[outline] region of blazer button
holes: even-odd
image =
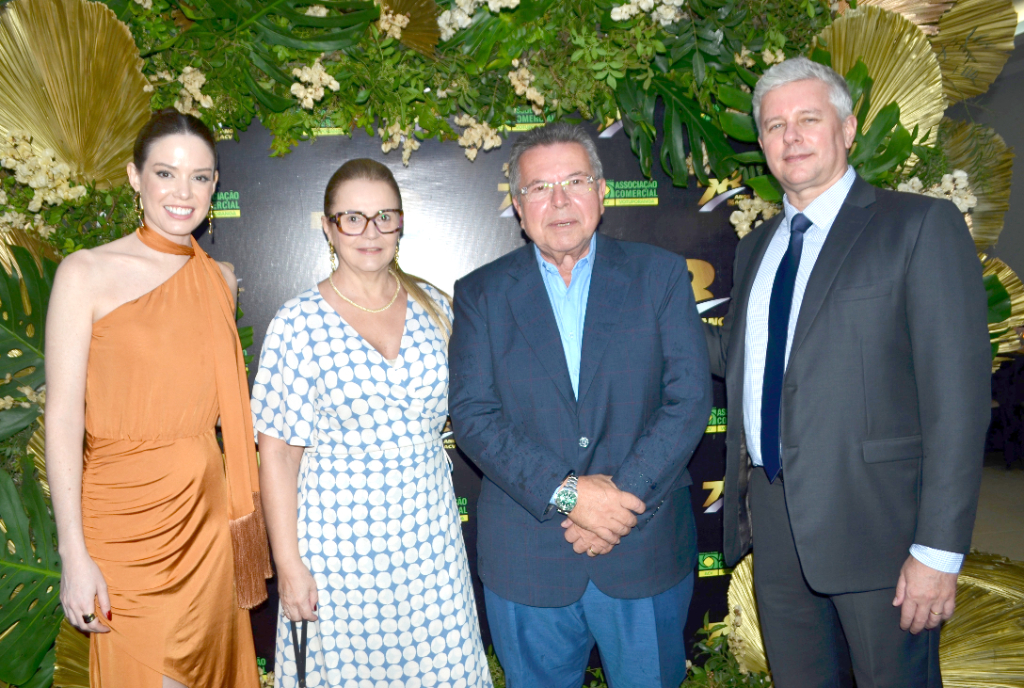
[[[588,447],[589,443],[589,439],[586,437],[581,437],[579,440],[579,446],[583,448],[584,448]]]

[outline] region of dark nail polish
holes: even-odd
[[[109,622],[110,621],[112,620],[112,611],[108,611],[106,615]]]
[[[318,607],[318,605],[314,605],[314,611],[317,611]]]

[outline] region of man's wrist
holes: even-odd
[[[917,544],[910,546],[910,554],[919,562],[931,568],[944,573],[956,574],[959,573],[964,558],[963,554],[936,549]]]

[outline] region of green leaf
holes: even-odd
[[[21,684],[16,688],[52,688],[53,684],[53,677],[55,665],[56,645],[55,643],[46,654],[36,672],[27,682]]]
[[[718,99],[721,104],[727,107],[735,109],[748,114],[752,112],[752,94],[733,87],[728,85],[723,84],[718,87]]]
[[[845,77],[851,97],[851,101],[858,116],[858,130],[859,132],[870,106],[870,94],[873,82],[869,75],[867,66],[859,59],[856,64],[847,73]],[[860,108],[856,107],[860,101]]]
[[[763,152],[759,150],[754,150],[735,154],[729,157],[742,165],[761,164],[766,164],[766,159]]]
[[[248,70],[245,70],[245,80],[250,92],[257,101],[271,112],[282,112],[296,104],[295,100],[278,96],[264,89],[258,85]]]
[[[743,183],[750,187],[765,201],[778,203],[782,201],[783,193],[781,187],[776,179],[770,175],[764,175],[745,180]]]
[[[667,108],[677,109],[680,120],[686,125],[689,152],[693,154],[695,174],[702,184],[708,184],[708,177],[700,163],[701,157],[701,144],[703,143],[707,151],[709,163],[717,178],[722,179],[727,178],[737,167],[736,162],[727,159],[735,153],[720,129],[714,125],[713,121],[703,113],[698,102],[682,94],[682,88],[668,77],[659,75],[652,80],[652,87],[663,99]],[[667,140],[663,145],[670,144]]]
[[[869,159],[861,166],[857,170],[861,177],[869,183],[877,185],[887,180],[888,173],[904,163],[910,157],[913,147],[913,135],[901,125],[897,124],[896,128],[891,135],[882,153]]]
[[[294,48],[299,50],[331,52],[352,47],[359,42],[368,25],[359,25],[322,36],[316,39],[304,39],[296,37],[290,32],[284,31],[275,26],[264,16],[257,21],[256,29],[266,43]]]
[[[272,62],[270,58],[261,54],[258,50],[254,49],[249,54],[252,63],[269,77],[282,84],[290,87],[292,83],[296,80],[284,72]]]
[[[27,386],[35,390],[45,382],[44,357],[44,339],[45,317],[56,266],[54,262],[43,258],[41,272],[28,250],[17,246],[11,246],[15,268],[10,275],[0,269],[0,381],[10,375],[11,382],[0,385],[0,396],[24,397],[17,388]],[[18,406],[0,413],[0,439],[5,439],[29,425],[40,412],[37,406],[25,409]]]
[[[34,470],[28,458],[23,460],[23,478],[20,495],[8,473],[0,469],[0,514],[7,531],[0,534],[0,634],[0,680],[15,685],[30,681],[56,638],[62,616],[59,597],[60,579],[60,562],[56,549],[55,525],[38,482],[32,478]]]
[[[692,65],[695,81],[698,86],[702,85],[706,77],[706,67],[704,58],[701,52],[697,49],[692,58]]]
[[[616,100],[622,117],[623,127],[630,140],[632,152],[637,156],[644,177],[650,178],[652,171],[652,151],[656,130],[654,124],[655,95],[642,89],[634,79],[627,79],[620,82],[615,92]]]
[[[1008,292],[995,274],[984,276],[984,284],[988,301],[988,323],[990,325],[1002,322],[1010,317],[1012,310],[1011,298]]]
[[[832,60],[831,55],[827,50],[820,47],[815,47],[810,54],[810,60],[829,67],[832,67]]]
[[[866,133],[858,133],[850,155],[848,159],[850,165],[856,168],[862,165],[875,155],[885,139],[895,127],[899,124],[900,110],[898,103],[894,101],[880,110]]]
[[[750,143],[758,141],[758,135],[753,118],[749,115],[730,112],[726,112],[719,113],[719,121],[723,131],[728,135],[736,140]]]

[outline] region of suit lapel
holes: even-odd
[[[537,264],[533,244],[519,250],[519,254],[507,272],[516,280],[506,295],[511,312],[524,338],[529,344],[559,391],[571,408],[575,408],[576,404],[568,371],[564,351],[551,304]]]
[[[875,201],[874,188],[857,177],[837,217],[830,230],[812,271],[806,287],[794,334],[790,355],[791,360],[805,338],[850,250],[875,212],[868,207]]]
[[[629,291],[630,281],[624,267],[626,255],[616,241],[598,234],[595,260],[592,273],[586,311],[579,381],[579,401],[583,401],[592,383],[604,352],[612,337],[612,333],[626,311],[623,307]]]

